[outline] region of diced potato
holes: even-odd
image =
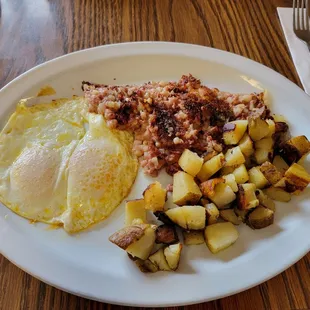
[[[301,157],[302,156],[308,153],[309,153],[310,149],[310,143],[306,136],[302,135],[304,136],[297,136],[292,138],[288,141],[286,142],[294,146],[298,151]]]
[[[225,220],[226,221],[230,222],[235,225],[238,225],[242,223],[242,222],[235,213],[233,209],[226,209],[224,210],[220,210],[220,214],[221,218]]]
[[[237,207],[233,207],[235,208],[233,209],[239,220],[242,220],[240,221],[245,222],[247,218],[247,216],[250,211],[251,210],[241,210],[236,206]]]
[[[225,184],[229,185],[234,192],[237,192],[238,191],[238,187],[234,174],[229,174],[224,176],[223,177],[224,181],[225,179]]]
[[[202,244],[205,242],[204,238],[203,231],[183,231],[184,244],[187,245],[197,245]]]
[[[204,163],[201,169],[197,175],[197,176],[202,182],[207,180],[214,174],[218,171],[224,166],[225,158],[222,152]]]
[[[256,207],[259,205],[259,201],[256,196],[255,193],[256,188],[255,184],[251,183],[246,183],[248,184],[244,184],[238,185],[239,190],[237,194],[237,198],[238,208],[242,210],[247,209],[251,209]]]
[[[185,215],[183,211],[182,207],[175,207],[177,208],[173,208],[166,211],[165,213],[172,222],[185,229],[187,229],[187,225]]]
[[[273,224],[274,218],[274,213],[271,209],[263,207],[264,206],[258,206],[254,211],[250,213],[248,218],[247,221],[248,226],[249,226],[253,229],[261,229]]]
[[[184,207],[179,207],[171,209],[170,208],[167,212],[166,210],[166,214],[170,219],[171,221],[183,228],[187,230],[200,230],[204,228],[205,227],[206,219],[206,211],[204,207],[200,206],[182,206]]]
[[[272,152],[268,151],[270,150],[262,149],[256,149],[254,155],[255,160],[257,164],[261,164],[267,161],[270,161],[270,159],[272,156]]]
[[[203,164],[203,160],[202,158],[198,156],[198,154],[191,151],[187,149],[185,149],[182,154],[178,162],[180,167],[186,172],[191,175],[194,176],[196,176],[199,171],[200,171]]]
[[[208,198],[220,209],[224,207],[236,199],[236,196],[232,189],[227,184],[221,183],[215,187],[215,192],[214,196]]]
[[[249,179],[249,177],[248,172],[245,166],[246,165],[240,165],[240,166],[236,168],[233,172],[234,177],[235,175],[235,179],[237,183],[237,184],[241,184],[246,183]]]
[[[247,130],[248,122],[247,120],[236,120],[238,121],[234,121],[226,123],[223,127],[223,139],[225,144],[228,145],[234,145],[238,143],[246,131]]]
[[[272,116],[275,122],[285,122],[285,123],[287,122],[286,118],[282,115],[278,114],[273,114]]]
[[[153,264],[150,260],[147,259],[147,260],[136,259],[135,262],[135,263],[143,273],[150,273],[148,272],[154,273],[158,271],[158,269],[157,265]]]
[[[233,166],[229,167],[223,167],[220,172],[221,172],[221,176],[227,175],[232,173],[236,168]]]
[[[270,184],[274,185],[275,184],[281,179],[283,175],[277,169],[274,165],[269,162],[265,162],[260,166],[260,170],[263,174]]]
[[[165,225],[158,226],[156,230],[156,238],[155,243],[160,244],[160,243],[167,244],[171,244],[179,241],[178,236],[175,227],[171,225],[163,224]]]
[[[117,245],[121,248],[127,251],[131,256],[139,258],[143,260],[146,260],[151,252],[155,242],[155,234],[156,226],[147,224],[142,224],[138,225],[134,225],[126,227],[113,234],[109,239],[111,242]]]
[[[268,124],[269,128],[269,132],[267,136],[265,137],[269,137],[272,138],[272,137],[276,130],[276,126],[274,121],[270,119],[267,119],[266,121]]]
[[[223,178],[215,178],[206,181],[200,184],[200,189],[203,195],[203,196],[208,197],[214,196],[215,192],[215,188],[217,184],[224,183],[225,183],[225,179]]]
[[[273,164],[281,174],[284,174],[289,167],[289,166],[284,160],[281,156],[277,155],[276,155],[273,160]]]
[[[164,248],[160,248],[160,249],[150,256],[149,259],[159,270],[164,271],[171,271],[171,269],[168,264],[168,263],[164,254]]]
[[[269,184],[268,180],[266,179],[264,175],[261,171],[259,167],[253,167],[248,171],[249,177],[249,182],[255,184],[255,185],[257,189],[261,189],[265,187]]]
[[[230,167],[230,166],[237,167],[245,162],[245,159],[243,155],[239,146],[237,146],[228,150],[227,151],[225,155],[225,166]]]
[[[214,254],[218,253],[218,252],[227,248],[233,244],[238,238],[239,234],[237,230],[233,224],[229,222],[225,222],[223,223],[217,223],[206,227],[205,232],[205,237],[206,243],[211,252]]]
[[[273,154],[273,145],[274,143],[272,138],[268,137],[266,137],[256,142],[255,145],[256,150],[255,151],[254,156],[257,163],[260,164],[264,163],[265,161],[269,161]]]
[[[164,205],[166,201],[167,195],[166,197],[167,193],[166,189],[162,188],[161,184],[157,181],[156,182],[149,185],[143,193],[145,205],[145,208],[154,212],[164,210]]]
[[[260,140],[255,142],[255,148],[257,149],[261,149],[272,150],[274,142],[273,143],[273,139],[269,137],[266,137]]]
[[[248,157],[252,155],[254,152],[254,144],[253,142],[247,133],[246,132],[240,141],[239,144],[238,144],[244,156]]]
[[[267,122],[258,117],[256,118],[251,117],[249,118],[248,131],[250,136],[253,141],[257,141],[265,137],[269,134],[269,126]]]
[[[308,185],[310,182],[310,176],[307,172],[301,165],[294,163],[285,173],[283,178],[277,183],[273,186],[283,188],[284,190],[288,192],[297,194],[304,190]]]
[[[173,202],[178,205],[183,205],[189,203],[189,204],[193,204],[198,202],[202,195],[201,191],[200,190],[193,177],[185,172],[182,171],[176,172],[173,177],[173,195],[172,193]]]
[[[200,206],[184,206],[180,208],[182,208],[184,213],[188,231],[189,230],[199,230],[204,229],[206,222],[206,210],[204,207]]]
[[[220,214],[218,209],[214,203],[210,203],[205,205],[204,206],[206,210],[206,212],[207,224],[210,225],[216,223],[219,217],[219,213]]]
[[[281,145],[280,153],[281,155],[288,164],[293,164],[291,163],[296,162],[301,159],[301,157],[310,152],[310,143],[306,137],[304,136],[298,136],[292,138]]]
[[[145,204],[144,199],[138,199],[134,200],[131,200],[126,202],[125,211],[125,225],[128,226],[132,224],[134,219],[140,219],[145,223],[147,222],[146,215]]]
[[[259,201],[259,204],[275,212],[275,204],[273,200],[271,199],[260,190],[256,190],[256,195]]]
[[[284,202],[289,202],[291,199],[291,195],[282,189],[280,188],[272,187],[270,187],[266,189],[265,188],[264,192],[268,197],[274,200]]]
[[[182,244],[178,243],[176,244],[174,244],[170,245],[164,249],[164,255],[170,269],[175,271],[178,268],[181,255],[182,248]]]

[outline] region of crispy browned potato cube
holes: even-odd
[[[254,144],[252,140],[248,134],[246,132],[240,141],[239,144],[238,144],[244,156],[248,157],[254,154]]]
[[[173,177],[173,195],[172,193],[173,202],[178,205],[190,204],[194,204],[198,202],[202,195],[201,191],[200,190],[193,177],[185,172],[182,171],[176,172]]]
[[[208,197],[214,196],[215,192],[215,188],[217,184],[224,183],[225,183],[225,179],[223,178],[215,178],[206,181],[200,184],[200,189],[203,195],[203,196]]]
[[[164,254],[164,248],[161,248],[158,250],[148,258],[158,269],[158,270],[163,271],[171,271],[172,269],[170,268],[166,258]]]
[[[198,154],[191,151],[187,149],[185,149],[182,154],[178,162],[180,167],[186,172],[194,177],[200,171],[203,164],[203,158],[199,157]]]
[[[225,144],[228,145],[234,145],[238,143],[246,131],[247,130],[248,122],[247,120],[236,120],[238,121],[233,121],[226,123],[223,127],[223,139]]]
[[[168,264],[169,268],[174,271],[178,268],[181,255],[182,248],[182,244],[178,243],[177,244],[173,244],[168,246],[164,249],[164,255]]]
[[[260,229],[264,228],[273,224],[274,218],[274,213],[271,209],[263,207],[264,206],[258,206],[254,211],[249,214],[246,224],[253,229]]]
[[[209,178],[223,167],[225,162],[225,158],[222,152],[204,163],[201,169],[197,175],[197,176],[201,182],[208,180]]]
[[[245,163],[245,158],[239,146],[237,146],[230,149],[229,148],[225,154],[225,166],[228,167],[232,167],[230,166],[237,167],[241,165],[241,164]]]
[[[238,238],[239,234],[237,230],[233,224],[229,222],[225,222],[223,223],[218,223],[211,225],[207,226],[205,230],[205,237],[206,243],[208,247],[213,254],[215,254],[222,250],[226,249],[234,243],[235,243]]]
[[[310,149],[310,143],[307,138],[308,137],[302,136],[298,136],[292,138],[281,145],[280,154],[288,164],[293,164],[291,163],[296,162],[301,159],[301,157],[309,153]]]
[[[230,187],[229,185],[223,183],[219,183],[221,184],[216,185],[214,195],[212,196],[208,196],[209,199],[220,209],[224,208],[225,207],[230,203],[236,199],[236,195]]]
[[[273,160],[273,164],[277,169],[280,173],[284,174],[289,167],[289,166],[284,160],[281,156],[277,155],[276,155]]]
[[[225,220],[226,221],[230,222],[235,225],[238,225],[242,223],[242,221],[235,213],[233,209],[226,209],[224,210],[220,210],[220,214],[221,218]]]
[[[145,205],[145,208],[154,212],[164,210],[164,205],[166,201],[167,196],[167,192],[166,189],[162,188],[161,184],[157,181],[156,182],[149,185],[143,193]]]
[[[271,199],[260,190],[256,190],[256,195],[259,201],[259,204],[275,212],[275,204],[273,200]]]
[[[268,181],[265,177],[263,173],[261,171],[259,167],[253,167],[248,171],[249,177],[249,182],[255,184],[255,185],[257,189],[261,189],[267,186],[268,186],[269,182]]]
[[[133,221],[136,219],[141,219],[143,223],[146,223],[147,222],[146,215],[145,204],[144,199],[138,199],[134,200],[130,200],[126,202],[125,211],[125,225],[127,226],[132,225]]]
[[[241,184],[246,183],[249,179],[248,171],[247,170],[244,164],[243,164],[238,167],[232,172],[235,177],[237,184]]]
[[[238,187],[235,177],[236,176],[233,173],[223,176],[224,181],[225,179],[225,184],[229,185],[234,192],[237,192],[238,191]]]
[[[147,224],[142,224],[138,225],[134,225],[126,227],[113,234],[109,239],[110,241],[128,252],[131,256],[139,258],[143,260],[146,260],[151,252],[155,242],[155,234],[156,226]]]
[[[248,131],[250,136],[253,141],[257,141],[265,137],[269,134],[269,126],[267,122],[258,117],[255,118],[251,117],[249,119],[248,127]]]
[[[271,187],[269,187],[263,191],[268,197],[274,200],[282,202],[289,202],[291,199],[291,195],[287,192],[281,188]]]
[[[175,227],[171,225],[163,224],[165,225],[158,226],[156,230],[156,238],[155,242],[158,244],[162,243],[165,244],[171,244],[179,241],[177,233]]]
[[[270,184],[274,185],[275,184],[281,179],[283,175],[277,169],[274,165],[269,162],[265,162],[260,166],[260,170],[263,174]]]
[[[197,245],[202,244],[205,242],[204,238],[203,231],[183,231],[184,244],[187,245]]]
[[[215,224],[216,223],[218,219],[220,214],[218,209],[214,203],[209,203],[205,205],[204,206],[206,210],[207,225]]]
[[[237,198],[238,208],[242,210],[247,209],[251,209],[256,207],[259,205],[259,201],[256,196],[255,192],[256,188],[255,184],[251,183],[246,183],[248,184],[242,184],[238,185],[239,190],[237,194]]]
[[[310,182],[310,176],[307,172],[301,165],[294,163],[285,173],[283,178],[277,183],[273,186],[283,188],[285,191],[296,194],[301,192],[307,187]]]

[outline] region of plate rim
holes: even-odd
[[[5,85],[0,91],[0,98],[5,92],[9,92],[14,85],[33,73],[43,69],[51,64],[60,61],[64,59],[98,50],[104,50],[108,48],[121,48],[125,46],[133,46],[139,48],[147,45],[166,46],[164,47],[170,46],[171,49],[182,46],[187,48],[200,49],[205,51],[209,50],[220,55],[230,55],[226,57],[233,57],[243,62],[248,62],[255,66],[262,67],[270,72],[277,75],[280,79],[288,81],[291,85],[297,91],[309,100],[308,95],[297,85],[281,74],[266,66],[257,62],[237,54],[209,47],[199,45],[173,42],[162,42],[142,41],[140,42],[129,42],[105,45],[81,50],[64,55],[58,57],[38,65],[28,70]],[[0,227],[0,253],[14,264],[24,271],[47,284],[78,296],[98,301],[114,304],[132,306],[154,307],[158,307],[180,305],[189,305],[203,302],[225,297],[247,290],[268,280],[279,274],[294,264],[310,251],[310,241],[301,249],[300,247],[297,255],[293,255],[294,259],[291,259],[289,263],[283,265],[283,267],[272,273],[269,276],[244,287],[223,294],[219,294],[211,298],[204,298],[193,300],[188,299],[188,302],[181,302],[175,301],[157,304],[137,303],[123,302],[120,300],[109,300],[109,298],[103,298],[85,294],[77,289],[71,289],[60,284],[51,283],[47,278],[40,276],[28,269],[23,267],[18,261],[9,255],[6,255],[3,245],[3,232]],[[175,50],[172,54],[176,55],[178,54]],[[183,55],[190,57],[192,56],[188,54]],[[195,55],[191,57],[197,58]]]

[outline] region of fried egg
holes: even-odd
[[[131,150],[133,141],[132,135],[124,131],[110,130],[105,123],[102,115],[93,114],[89,114],[89,130],[75,149],[69,161],[68,168],[68,209],[64,216],[64,228],[68,231],[72,232],[81,230],[92,224],[104,219],[113,211],[128,194],[137,174],[138,163]]]
[[[0,135],[0,201],[16,213],[31,220],[54,224],[62,224],[67,232],[75,232],[86,228],[92,224],[104,219],[115,209],[128,193],[135,179],[137,171],[137,160],[131,153],[133,138],[129,133],[108,129],[102,116],[87,113],[87,104],[83,98],[57,100],[50,103],[38,104],[31,106],[27,105],[27,101],[23,100],[19,103]]]

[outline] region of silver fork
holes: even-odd
[[[301,40],[305,42],[307,45],[310,52],[310,32],[309,11],[309,0],[294,0],[293,3],[293,27],[295,35]],[[306,10],[304,9],[306,6]]]

